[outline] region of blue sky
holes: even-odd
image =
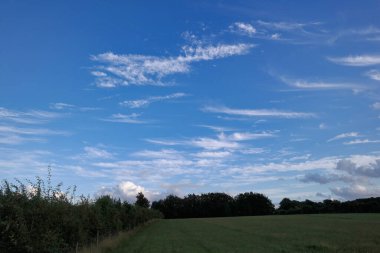
[[[283,198],[322,200],[327,198],[350,199],[380,195],[380,22],[378,18],[380,7],[378,1],[346,1],[343,6],[340,1],[43,1],[5,1],[0,2],[0,157],[1,179],[26,178],[46,175],[48,165],[52,167],[54,181],[77,186],[79,194],[92,195],[109,194],[131,201],[139,190],[153,200],[171,194],[182,195],[214,191],[225,192],[234,195],[240,192],[251,191],[264,193],[276,203]]]

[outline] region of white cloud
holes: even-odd
[[[344,133],[337,135],[334,137],[328,140],[327,142],[329,142],[341,139],[350,138],[356,137],[360,137],[359,133],[355,132],[350,132],[348,133]]]
[[[359,139],[351,141],[347,142],[345,142],[342,144],[349,145],[363,144],[376,143],[380,143],[380,140],[376,140],[362,139]]]
[[[151,104],[152,103],[167,100],[175,99],[187,96],[187,94],[183,93],[175,93],[164,96],[151,96],[145,99],[135,100],[127,100],[120,103],[121,106],[123,106],[131,108],[136,108],[145,107]]]
[[[307,26],[316,25],[317,25],[321,24],[317,22],[313,23],[308,23],[282,22],[268,22],[260,20],[256,21],[259,25],[270,29],[282,31],[298,30],[302,29]]]
[[[304,80],[293,80],[283,77],[279,78],[285,83],[290,86],[299,89],[319,90],[338,89],[345,89],[358,90],[366,88],[364,87],[359,85],[348,83],[344,83],[324,82],[312,82]]]
[[[110,88],[118,86],[137,85],[166,85],[162,82],[162,78],[170,75],[189,72],[191,67],[191,63],[202,61],[206,61],[228,57],[235,55],[240,55],[247,54],[253,46],[252,44],[239,44],[222,44],[211,46],[186,46],[182,47],[183,53],[175,57],[162,57],[128,54],[130,55],[120,55],[110,52],[97,55],[91,57],[92,60],[104,64],[96,67],[96,71],[91,73],[96,77],[96,86],[101,87]]]
[[[217,139],[202,137],[198,138],[195,138],[188,143],[194,146],[209,150],[228,149],[235,149],[241,146],[238,142],[219,138]]]
[[[145,139],[146,142],[147,140],[147,142],[159,145],[170,146],[180,145],[184,143],[182,142],[171,140],[167,140],[151,139]]]
[[[277,33],[273,33],[275,34],[272,34],[270,38],[273,40],[277,40],[281,38],[281,34]]]
[[[380,110],[380,102],[375,102],[372,106],[372,108],[376,110]]]
[[[180,159],[182,158],[182,154],[179,152],[175,150],[171,149],[161,149],[163,150],[155,151],[149,150],[145,150],[133,153],[132,155],[151,159]]]
[[[327,59],[337,64],[351,66],[369,66],[376,65],[380,64],[380,55],[360,55],[356,56],[338,57],[328,57]]]
[[[0,134],[12,134],[31,135],[67,135],[71,134],[65,131],[57,131],[48,129],[40,128],[21,128],[17,127],[0,125]]]
[[[224,158],[230,156],[232,153],[228,151],[204,151],[202,152],[201,152],[194,154],[194,156],[202,158]]]
[[[254,117],[269,117],[290,118],[311,118],[316,116],[315,114],[311,113],[300,112],[286,111],[271,109],[234,109],[223,106],[207,106],[203,108],[203,111],[207,112],[218,113],[241,116]]]
[[[86,146],[84,149],[86,157],[93,158],[108,159],[113,157],[113,155],[107,151],[105,150],[94,147]]]
[[[239,22],[235,22],[235,23],[229,26],[230,30],[233,32],[239,33],[244,35],[251,36],[257,33],[256,29],[250,24],[248,23]]]
[[[57,113],[46,111],[40,110],[18,111],[7,109],[3,107],[0,107],[0,120],[7,120],[19,123],[32,124],[37,124],[46,123],[47,121],[61,117],[62,115]]]
[[[239,152],[243,154],[260,154],[266,152],[266,150],[262,148],[250,148],[246,149],[240,149]]]
[[[222,133],[218,135],[219,139],[225,139],[233,141],[244,141],[258,139],[262,138],[275,137],[276,135],[272,132],[251,133],[249,132],[236,132],[229,135],[225,135]]]
[[[137,124],[146,123],[143,121],[138,119],[138,118],[140,115],[141,114],[133,113],[128,115],[117,113],[119,114],[114,114],[107,118],[101,119],[104,121],[122,123],[126,123]]]
[[[74,108],[75,106],[71,104],[64,103],[58,102],[60,103],[54,103],[50,104],[50,108],[52,109],[61,110]]]
[[[378,70],[372,69],[374,70],[371,70],[365,73],[365,75],[374,80],[379,81],[380,81],[380,71]]]
[[[330,188],[331,192],[336,195],[348,200],[351,200],[361,198],[376,197],[380,195],[380,190],[379,188],[369,187],[365,185],[358,184],[354,184],[347,187],[334,187]]]
[[[158,196],[159,198],[159,193],[150,191],[141,186],[134,183],[130,181],[123,181],[114,186],[104,186],[100,188],[96,194],[97,197],[104,195],[109,195],[116,199],[120,198],[123,201],[127,201],[130,203],[134,203],[136,200],[136,195],[140,192],[142,192],[146,198],[147,198],[151,201],[157,199]]]

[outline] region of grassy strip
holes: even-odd
[[[108,237],[100,241],[98,247],[97,247],[96,243],[94,243],[78,251],[78,253],[108,253],[112,252],[120,247],[122,243],[129,239],[129,238],[145,228],[153,223],[157,221],[156,218],[155,220],[151,220],[131,230],[121,232],[114,236]]]

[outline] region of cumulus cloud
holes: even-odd
[[[157,199],[157,196],[159,196],[159,193],[150,191],[141,186],[134,183],[130,181],[123,181],[114,186],[105,186],[100,188],[96,194],[97,197],[104,195],[108,195],[113,197],[114,198],[118,199],[119,198],[123,201],[127,201],[130,203],[134,203],[136,200],[136,195],[140,192],[142,192],[146,198],[147,197],[150,201]]]
[[[132,108],[137,108],[146,107],[152,103],[161,101],[175,99],[187,96],[187,94],[183,93],[174,93],[172,94],[171,94],[163,96],[151,96],[145,99],[135,100],[127,100],[120,103],[118,103],[122,106]]]
[[[355,175],[375,178],[380,177],[380,159],[378,159],[374,161],[364,165],[359,166],[353,162],[349,160],[342,160],[337,163],[337,165],[336,169],[342,171],[344,171],[350,174]]]
[[[316,115],[312,113],[285,111],[273,109],[235,109],[223,106],[207,106],[202,109],[202,110],[206,112],[217,113],[232,115],[238,116],[255,117],[267,117],[290,118],[312,118],[316,116]]]
[[[306,174],[300,178],[300,181],[307,183],[313,182],[321,184],[327,184],[335,182],[341,182],[345,184],[342,186],[330,187],[332,194],[339,196],[345,199],[351,199],[363,197],[377,196],[380,192],[380,188],[374,186],[371,182],[374,178],[380,178],[380,160],[378,157],[364,156],[354,156],[350,158],[342,159],[337,161],[332,173],[319,173],[315,172]]]
[[[96,83],[97,87],[110,88],[118,86],[139,85],[167,85],[161,80],[165,77],[175,74],[186,73],[190,71],[192,63],[196,62],[213,60],[238,55],[247,54],[254,45],[241,43],[239,44],[222,44],[206,46],[196,45],[198,46],[187,46],[182,47],[182,54],[175,57],[164,57],[140,55],[131,54],[125,55],[121,55],[110,52],[96,55],[90,58],[94,61],[102,64],[93,68],[97,69],[91,73],[96,79]]]
[[[347,200],[351,200],[361,198],[376,197],[380,195],[380,189],[378,188],[373,187],[369,187],[365,185],[358,184],[354,184],[347,187],[334,187],[330,188],[331,192],[336,195],[341,197]]]
[[[336,57],[328,57],[327,59],[337,64],[349,66],[359,66],[357,67],[365,66],[369,66],[376,65],[380,64],[380,55],[358,55],[356,56]]]

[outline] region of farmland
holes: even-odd
[[[247,217],[219,218],[184,219],[159,220],[122,242],[114,253],[131,252],[249,252],[266,253],[277,252],[282,253],[289,252],[366,252],[370,253],[380,252],[380,214],[322,214],[318,215],[261,216]]]

